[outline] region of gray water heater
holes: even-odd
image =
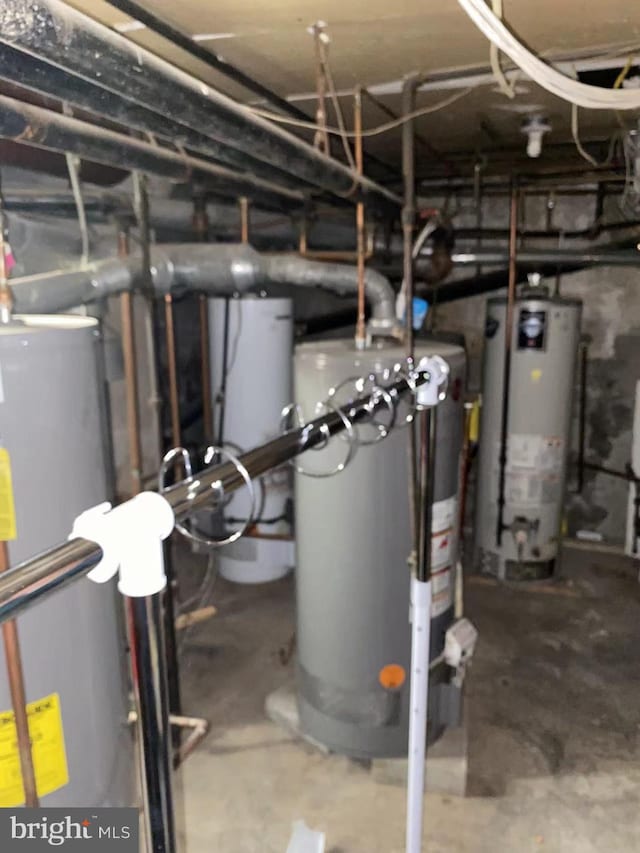
[[[128,687],[121,601],[114,582],[100,585],[83,578],[39,602],[17,620],[23,664],[37,785],[42,806],[75,807],[134,806],[134,745],[128,721]],[[8,454],[12,476],[17,538],[8,543],[12,566],[67,539],[76,515],[107,497],[96,365],[97,321],[82,317],[31,317],[16,318],[16,324],[0,327],[0,447]],[[16,745],[9,737],[12,707],[3,652],[0,646],[0,734],[2,760],[0,770],[0,808],[24,803]],[[4,470],[3,509],[7,511],[7,478]]]
[[[483,376],[483,389],[475,528],[475,565],[478,570],[506,580],[541,579],[552,575],[558,555],[570,434],[576,356],[579,339],[581,302],[549,295],[545,287],[525,290],[515,302],[511,342],[511,364],[507,403],[507,438],[505,452],[502,527],[501,543],[498,538],[501,456],[501,430],[505,389],[504,385],[506,298],[493,298],[488,301]]]
[[[298,664],[297,689],[301,728],[304,735],[342,754],[365,758],[406,755],[408,732],[410,654],[409,594],[410,572],[407,561],[411,548],[408,489],[408,437],[406,429],[396,428],[379,443],[359,447],[346,469],[330,478],[311,478],[298,473],[295,478],[297,567],[296,571]],[[442,653],[445,632],[453,620],[457,547],[457,498],[463,430],[463,392],[466,363],[464,349],[450,344],[416,341],[416,358],[437,353],[445,358],[451,369],[448,398],[437,408],[437,451],[433,529],[433,593],[431,657]],[[316,403],[326,399],[328,390],[345,382],[345,392],[353,378],[374,375],[389,383],[395,365],[405,364],[403,349],[394,343],[379,343],[364,351],[355,350],[352,340],[332,340],[299,345],[295,357],[295,397],[307,420],[317,413]],[[308,451],[297,460],[307,471],[326,472],[340,465],[348,450],[348,436],[343,433],[333,439],[325,449]],[[449,687],[442,667],[432,672],[430,720],[432,738],[442,731]],[[366,442],[375,438],[375,426],[359,428],[359,434]],[[340,389],[333,399],[341,403]],[[381,424],[385,419],[383,410],[378,416]]]

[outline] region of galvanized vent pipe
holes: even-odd
[[[357,294],[358,268],[342,264],[327,264],[293,255],[277,255],[261,254],[246,244],[183,244],[151,247],[151,274],[155,293],[159,296],[191,289],[213,295],[242,292],[271,283],[303,287],[319,287],[342,293]],[[113,258],[93,263],[79,269],[63,270],[14,279],[10,283],[15,313],[54,313],[133,289],[141,284],[142,266],[139,256],[133,255],[128,258]],[[365,290],[371,309],[371,330],[388,334],[395,325],[394,292],[388,280],[375,270],[366,269]]]

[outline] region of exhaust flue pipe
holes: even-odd
[[[277,284],[299,287],[319,287],[343,294],[357,294],[357,267],[348,265],[313,261],[294,255],[277,255],[261,254],[247,244],[172,244],[151,246],[151,278],[157,296],[194,290],[211,296],[246,292],[253,288]],[[140,255],[132,255],[127,258],[112,258],[95,262],[78,269],[61,270],[15,279],[10,282],[16,313],[55,313],[134,289],[142,284],[143,272]],[[367,269],[365,280],[366,297],[371,309],[370,331],[379,334],[389,334],[395,326],[395,294],[388,280],[374,269]]]

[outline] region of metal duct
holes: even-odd
[[[267,279],[274,283],[320,287],[343,293],[351,293],[357,291],[357,268],[341,264],[307,260],[296,255],[265,255],[264,260],[264,270]],[[368,267],[365,271],[365,290],[366,298],[371,308],[371,322],[374,328],[388,329],[394,325],[395,311],[395,293],[389,282],[382,274]],[[346,276],[344,271],[349,271],[350,275]]]
[[[311,261],[295,255],[262,255],[246,244],[185,244],[177,245],[153,246],[151,250],[151,274],[156,294],[161,295],[182,290],[195,290],[211,295],[240,292],[271,283],[313,288],[322,287],[341,293],[357,293],[357,267]],[[125,259],[109,259],[92,263],[81,269],[63,270],[12,280],[11,285],[15,311],[19,313],[54,313],[129,290],[143,283],[143,268],[140,256],[133,255]],[[365,280],[366,297],[371,307],[372,323],[377,331],[390,331],[395,324],[394,292],[389,282],[376,270],[367,270]]]
[[[339,162],[320,153],[306,143],[216,91],[201,81],[181,71],[59,0],[40,0],[35,6],[28,0],[3,0],[0,9],[0,41],[126,98],[163,116],[168,115],[177,122],[272,165],[331,192],[355,200],[365,198],[373,203],[397,210],[401,203],[397,196],[367,178],[361,177]],[[71,100],[72,94],[64,85],[57,94],[62,100]],[[97,102],[93,112],[101,112]],[[139,123],[138,129],[148,130]]]

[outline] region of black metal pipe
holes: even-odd
[[[523,253],[518,256],[516,267],[516,284],[527,282],[527,273],[533,271],[539,272],[543,278],[555,276],[559,265],[565,274],[581,271],[587,268],[609,264],[635,266],[640,266],[640,254],[633,251],[638,240],[626,240],[609,246],[617,251],[596,252],[592,250],[585,252],[566,252],[556,260],[545,262],[542,258],[551,256],[541,253],[539,261],[530,260],[525,263],[521,260]],[[437,285],[437,302],[450,302],[499,290],[508,286],[509,270],[502,269],[476,277],[472,277]],[[428,299],[434,299],[436,288],[426,285],[419,287],[419,294]],[[389,270],[382,267],[377,268],[389,275]],[[624,248],[633,250],[623,254]],[[532,256],[529,251],[525,257]]]
[[[229,347],[230,315],[230,299],[227,295],[224,304],[223,339],[222,346],[221,381],[219,396],[219,416],[217,442],[218,446],[223,446],[225,438],[225,421],[226,399],[228,375]]]
[[[34,92],[47,95],[58,100],[64,96],[65,101],[80,109],[146,134],[150,133],[175,145],[182,146],[212,159],[218,163],[289,188],[300,188],[301,180],[283,170],[276,168],[207,136],[178,122],[171,115],[161,115],[127,99],[125,95],[110,91],[33,56],[26,57],[24,53],[0,41],[0,78]]]
[[[175,819],[171,780],[171,732],[167,677],[167,669],[164,664],[166,649],[164,632],[163,595],[159,593],[148,597],[129,599],[131,614],[129,626],[129,638],[132,660],[133,687],[137,714],[138,749],[142,767],[143,797],[150,807],[144,811],[148,853],[176,853]]]
[[[585,454],[586,434],[587,381],[588,353],[588,344],[584,340],[580,344],[580,375],[579,398],[579,436],[577,470],[577,484],[576,493],[582,494],[584,487]]]
[[[308,122],[310,116],[247,74],[220,55],[207,48],[164,19],[159,17],[133,0],[108,0],[108,4],[118,9],[144,25],[149,30],[159,35],[188,54],[214,69],[268,103],[282,113]]]
[[[167,584],[162,601],[162,622],[164,655],[165,663],[166,692],[170,712],[177,715],[182,713],[177,640],[175,626],[175,590],[176,584],[174,560],[170,540],[165,540],[162,544]],[[134,176],[138,201],[137,215],[140,237],[142,270],[141,287],[153,332],[152,369],[155,375],[154,388],[159,389],[162,370],[157,342],[161,340],[159,320],[159,306],[154,294],[151,267],[151,245],[149,200],[145,175]],[[153,605],[148,601],[144,609],[133,606],[130,611],[130,641],[132,645],[132,658],[135,666],[134,647],[137,635],[145,635],[145,626],[140,622]],[[158,400],[157,413],[158,441],[161,456],[164,454],[163,408],[163,400]],[[181,741],[181,730],[176,726],[172,733],[173,747],[179,749]],[[148,832],[152,832],[152,827],[147,827]]]
[[[42,190],[30,191],[12,189],[4,193],[4,208],[7,212],[22,213],[33,213],[50,216],[77,218],[77,207],[71,192]],[[94,192],[83,188],[83,201],[86,214],[91,215],[97,220],[103,221],[114,214],[124,219],[131,219],[133,215],[131,203],[125,196],[118,193],[100,192]]]
[[[594,224],[590,228],[575,230],[565,230],[556,228],[546,229],[518,229],[518,238],[526,240],[531,239],[593,239],[604,233],[619,230],[637,229],[640,225],[640,220],[623,220],[615,222]],[[474,239],[508,239],[509,229],[491,228],[482,228],[477,226],[473,228],[455,228],[455,235],[457,240]],[[478,254],[482,253],[476,244],[476,250]]]
[[[562,267],[575,263],[619,266],[640,266],[640,253],[637,249],[638,239],[637,237],[615,244],[611,243],[594,247],[567,249],[524,249],[518,252],[517,265],[555,264]],[[480,252],[459,250],[452,252],[451,259],[455,265],[470,265],[480,262],[484,264],[500,264],[509,259],[508,253],[501,249],[485,249]],[[628,246],[633,250],[625,252],[615,251],[621,246]]]
[[[180,182],[188,182],[195,176],[202,180],[209,190],[230,198],[242,195],[250,197],[260,206],[278,210],[300,207],[305,203],[301,193],[285,189],[245,174],[238,174],[226,168],[204,160],[181,154],[55,112],[0,95],[0,136],[31,146],[59,152],[72,152],[85,159],[160,176]]]
[[[510,410],[510,389],[514,309],[516,293],[517,263],[517,225],[519,196],[515,183],[512,188],[510,211],[509,270],[508,292],[504,334],[503,389],[500,437],[496,537],[497,548],[502,546],[502,536],[505,528],[504,519],[504,509],[506,501],[506,474],[508,447],[508,425]]]
[[[400,198],[368,179],[359,176],[346,166],[321,154],[311,146],[221,94],[202,82],[181,71],[59,0],[38,0],[37,14],[24,14],[29,7],[24,0],[4,0],[0,9],[0,41],[118,94],[163,116],[170,115],[175,121],[247,154],[265,161],[329,192],[356,200],[365,197],[374,205],[392,213],[400,207]],[[63,89],[57,96],[64,100],[68,96]]]
[[[636,482],[636,479],[631,471],[622,471],[615,469],[596,463],[585,461],[584,466],[585,469],[590,470],[620,479],[621,479],[627,482]]]
[[[206,64],[265,101],[281,113],[306,122],[310,120],[309,115],[290,102],[283,98],[227,60],[221,55],[204,46],[166,20],[159,17],[133,0],[106,0],[111,5],[138,21],[144,24],[147,29],[161,36],[193,57]],[[390,174],[397,175],[396,169],[379,158],[365,153],[365,162],[383,169]]]
[[[436,429],[436,415],[431,407],[426,407],[419,415],[420,426],[419,481],[420,487],[419,516],[417,520],[418,540],[418,545],[416,567],[416,579],[424,583],[431,579],[431,557],[432,525],[435,477]]]

